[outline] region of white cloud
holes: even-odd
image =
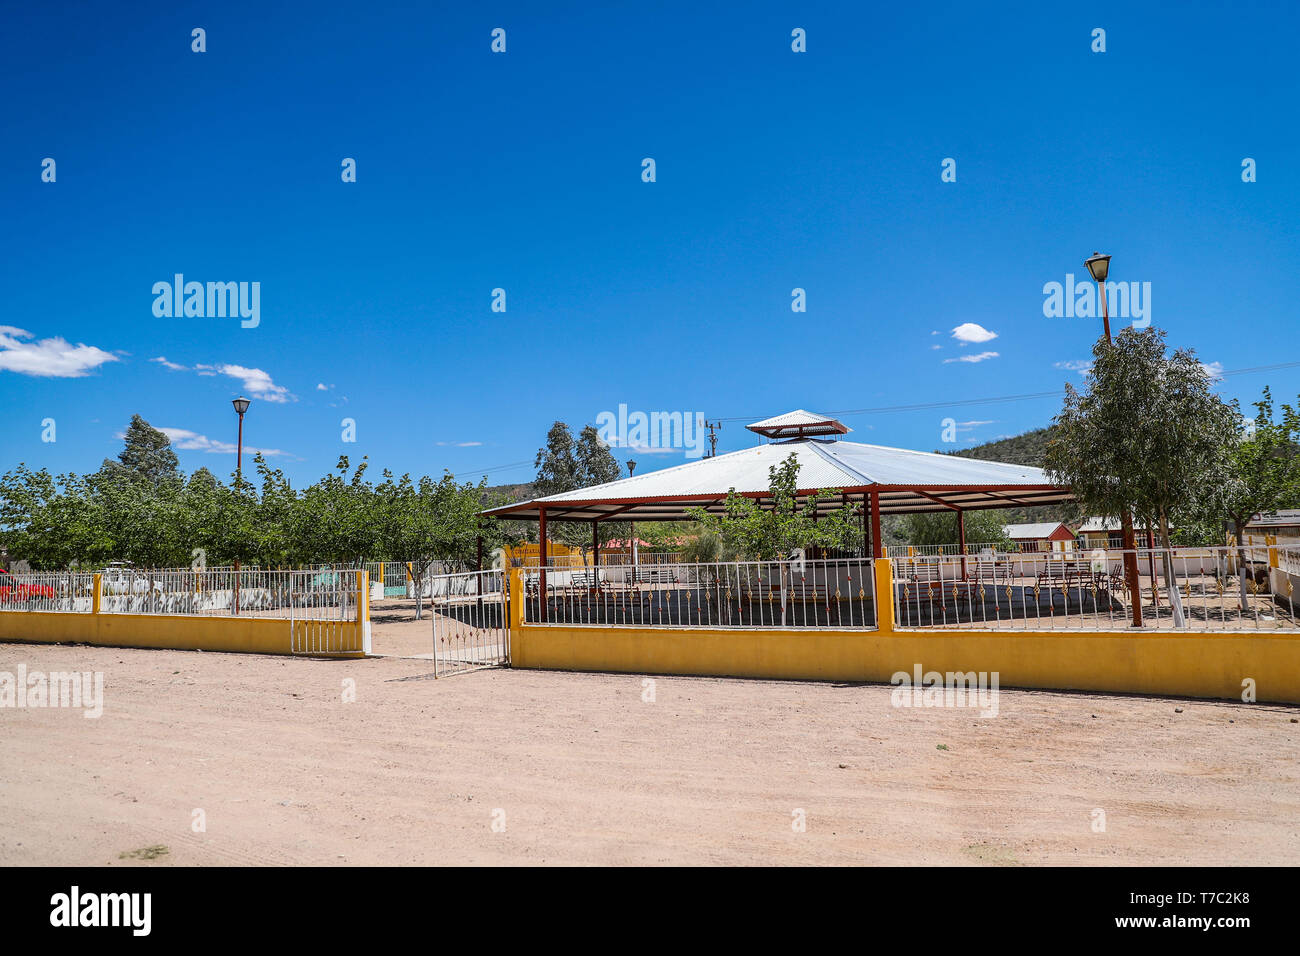
[[[190,430],[170,427],[159,428],[169,439],[174,447],[181,450],[201,451],[206,453],[223,454],[236,454],[237,448],[234,443],[210,439],[206,436]],[[278,449],[269,449],[245,446],[244,451],[250,455],[259,453],[267,457],[282,456],[287,453]]]
[[[1208,378],[1216,380],[1222,378],[1223,372],[1223,365],[1219,362],[1211,362],[1209,363],[1201,363],[1201,367]]]
[[[952,329],[952,337],[962,343],[983,343],[998,337],[997,333],[988,330],[976,323],[966,322]]]
[[[109,352],[80,343],[74,346],[59,336],[35,341],[25,341],[33,338],[33,334],[13,326],[0,326],[0,370],[39,377],[73,378],[83,377],[101,365],[120,360]]]
[[[943,349],[941,345],[936,344],[931,346],[931,350],[938,350]]]
[[[457,442],[439,441],[435,443],[438,446],[467,447],[477,447],[482,446],[483,443],[479,441],[463,441]]]
[[[956,423],[958,430],[967,430],[979,426],[995,423],[997,420],[973,420],[969,421]]]
[[[275,384],[268,373],[258,368],[250,368],[233,364],[203,365],[195,365],[195,370],[202,375],[223,375],[239,380],[244,391],[253,398],[274,403],[285,403],[297,400],[288,388]]]
[[[1082,375],[1086,376],[1090,374],[1093,366],[1093,362],[1086,360],[1069,360],[1054,363],[1054,367],[1058,369],[1078,372]]]
[[[327,385],[323,383],[319,383],[315,386],[317,391],[328,391],[334,388],[334,384]]]
[[[987,351],[976,354],[966,355],[956,358],[952,358],[943,360],[944,365],[955,362],[978,363],[993,358],[999,357],[999,353],[995,351]]]
[[[225,363],[213,364],[196,364],[192,369],[184,365],[172,362],[160,355],[150,360],[163,366],[170,370],[185,371],[193,371],[202,377],[228,376],[239,380],[243,390],[249,397],[274,403],[286,403],[298,400],[287,387],[275,384],[268,373],[260,369]],[[326,390],[324,384],[316,386],[320,390]]]

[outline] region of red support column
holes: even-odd
[[[869,496],[864,493],[863,497],[861,517],[863,541],[863,556],[867,555],[870,540],[869,531],[869,517],[870,511]]]
[[[546,570],[549,558],[548,553],[546,514],[544,507],[539,505],[539,621],[544,624],[547,620],[547,574]]]
[[[961,563],[961,571],[963,581],[967,579],[967,563],[966,558],[967,550],[964,517],[964,510],[958,509],[957,514],[960,552],[962,556]]]
[[[592,539],[593,569],[596,573],[594,581],[599,581],[599,570],[600,544],[598,528],[598,521],[592,521]]]
[[[874,489],[871,493],[871,524],[873,555],[876,559],[884,557],[883,550],[883,545],[881,537],[879,492]]]

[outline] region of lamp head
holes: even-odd
[[[238,415],[243,416],[251,403],[250,400],[241,396],[233,400],[232,399],[232,404]]]
[[[1099,283],[1103,283],[1107,280],[1110,259],[1112,257],[1095,252],[1092,256],[1085,260],[1085,264],[1094,280]]]

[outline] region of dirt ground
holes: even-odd
[[[484,669],[434,681],[428,659],[326,661],[231,654],[0,644],[0,670],[91,670],[104,674],[104,711],[97,720],[71,709],[0,709],[0,864],[179,865],[248,864],[1294,864],[1300,853],[1300,708],[1003,689],[997,717],[981,719],[974,710],[893,708],[887,686],[658,677],[648,702],[642,677]],[[348,681],[355,681],[355,703],[342,700]],[[195,811],[202,811],[206,830],[194,831]],[[795,832],[798,810],[807,830]]]

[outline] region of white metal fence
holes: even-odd
[[[0,611],[26,611],[90,613],[93,607],[94,573],[76,572],[18,572],[12,573],[0,573]]]
[[[508,576],[501,570],[463,572],[433,576],[429,581],[435,669],[435,678],[471,669],[509,664],[509,607]]]
[[[145,569],[111,567],[101,574],[99,602],[100,613],[193,616],[235,616],[327,621],[356,621],[359,613],[357,569],[298,571],[223,568]],[[95,602],[93,572],[69,571],[0,574],[0,610],[29,610],[92,613]]]
[[[820,560],[682,563],[660,566],[624,565],[577,569],[547,568],[544,591],[540,569],[524,569],[525,622],[566,625],[783,628],[875,628],[876,610],[873,563],[868,557]]]
[[[101,611],[105,613],[213,616],[280,617],[298,620],[356,621],[358,612],[357,569],[299,570],[288,571],[255,569],[209,568],[205,569],[122,570],[105,572],[102,581]]]
[[[1061,555],[1003,555],[990,551],[982,555],[891,558],[896,624],[902,627],[947,627],[1025,630],[1121,630],[1133,626],[1133,603],[1138,602],[1143,628],[1218,631],[1297,630],[1294,595],[1284,586],[1275,594],[1267,547],[1229,548],[1211,548],[1115,550],[1100,549]],[[1131,593],[1124,556],[1135,556],[1139,583],[1137,594]]]

